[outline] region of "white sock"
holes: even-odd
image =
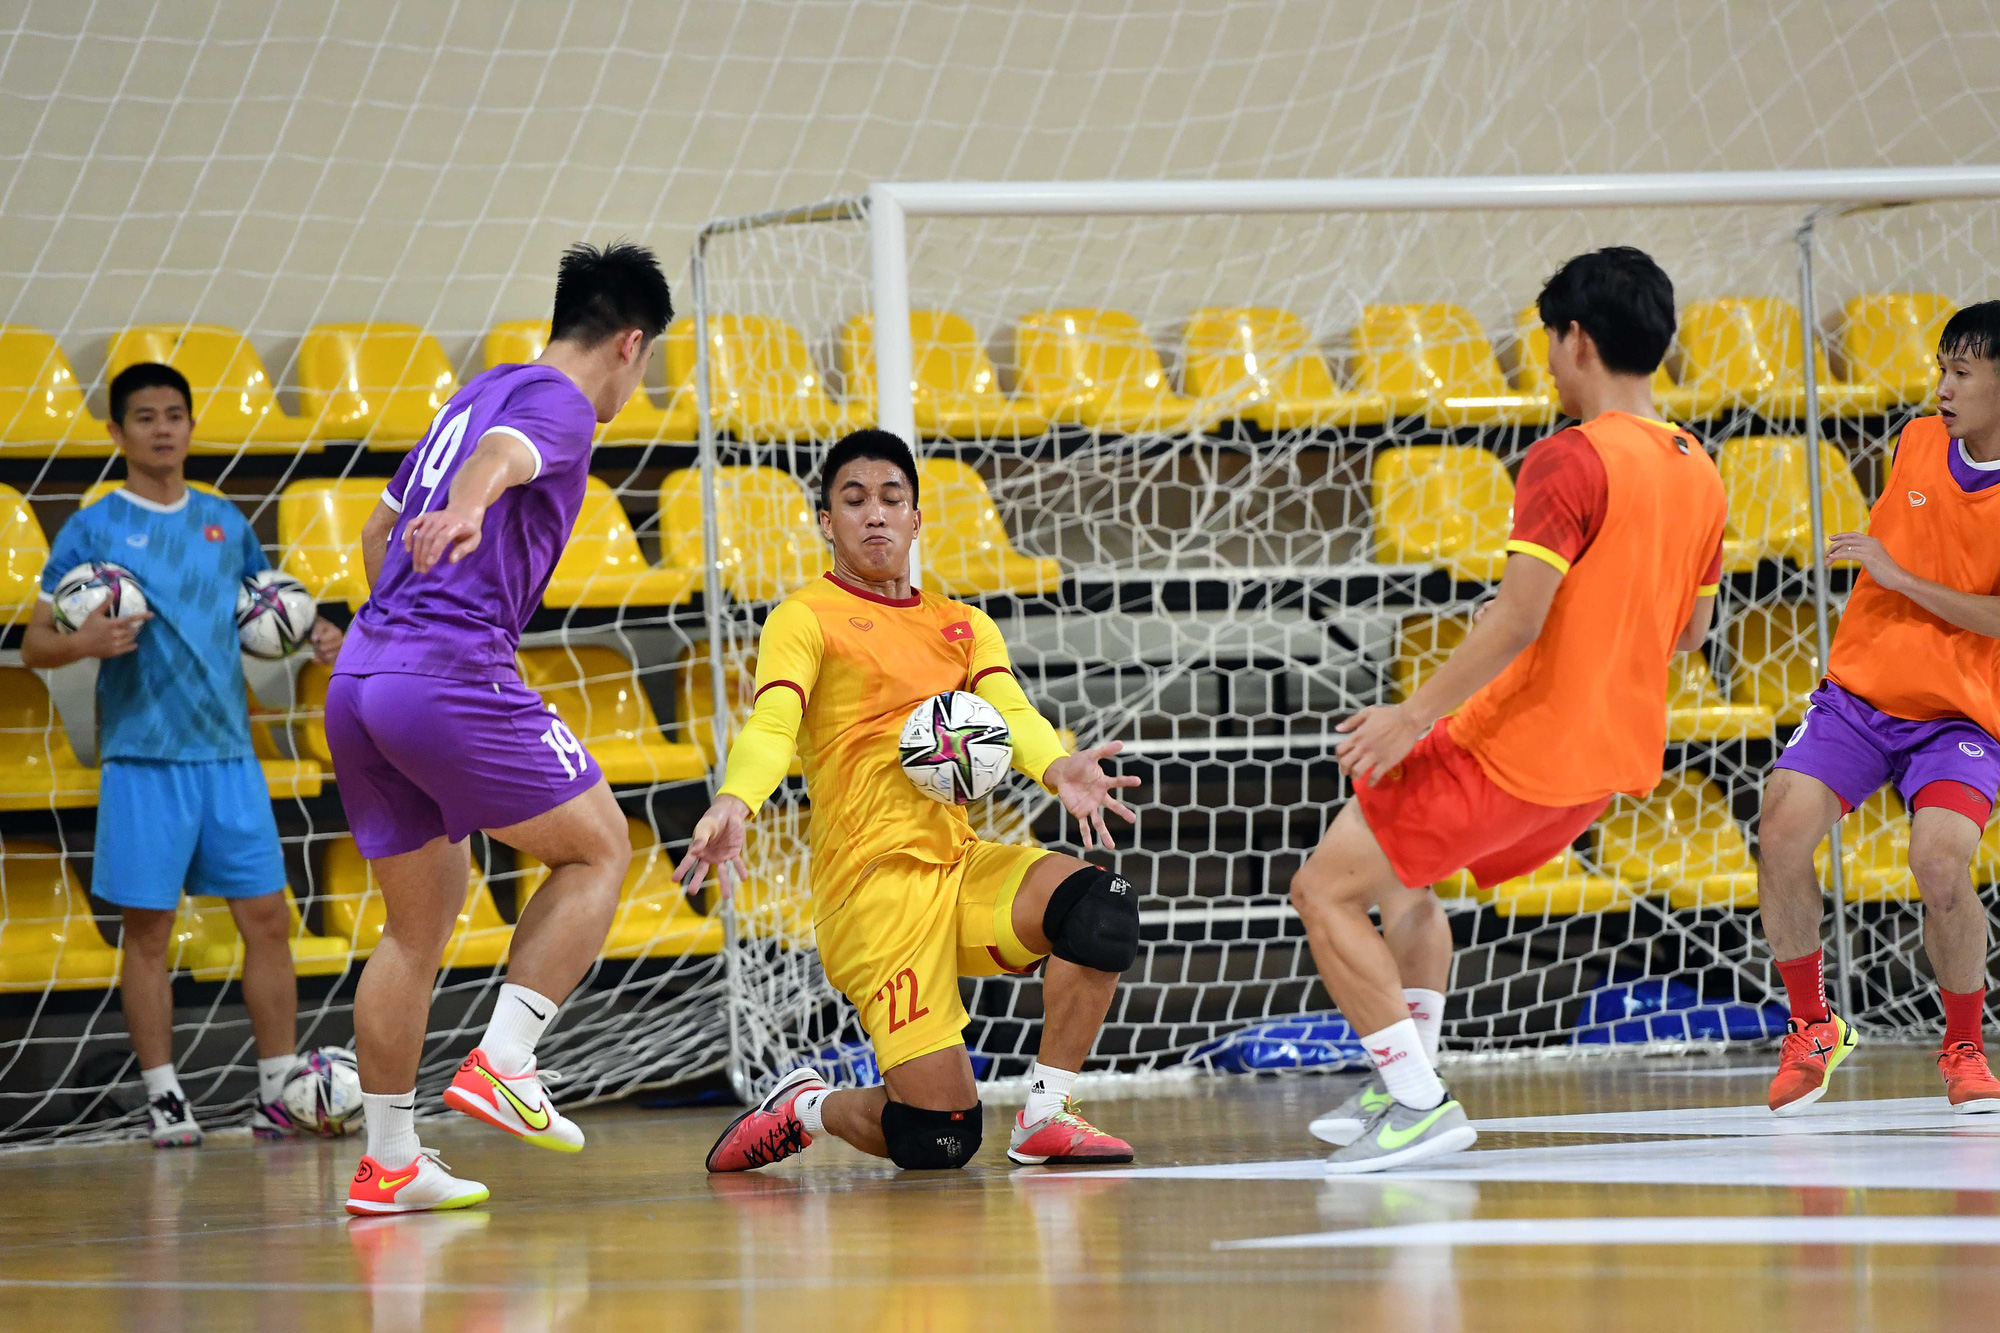
[[[297,1055],[286,1055],[260,1058],[257,1063],[258,1097],[260,1104],[268,1104],[277,1100],[289,1075],[297,1064]]]
[[[1443,1012],[1446,997],[1441,992],[1419,988],[1405,988],[1403,992],[1410,1018],[1416,1025],[1427,1058],[1435,1068],[1440,1047]]]
[[[171,1092],[185,1100],[185,1095],[178,1081],[175,1070],[171,1062],[140,1071],[146,1095],[149,1102],[164,1093]]]
[[[535,1046],[557,1012],[559,1004],[528,988],[504,982],[491,1017],[479,1044],[496,1072],[506,1076],[522,1074],[535,1068]]]
[[[1427,1110],[1438,1106],[1444,1100],[1444,1090],[1427,1057],[1415,1023],[1407,1018],[1362,1038],[1365,1050],[1395,1100],[1415,1109]]]
[[[793,1101],[793,1110],[807,1133],[817,1135],[825,1132],[822,1114],[822,1105],[833,1089],[819,1088],[801,1094]]]
[[[1061,1110],[1064,1102],[1069,1097],[1078,1073],[1049,1067],[1036,1059],[1029,1072],[1029,1095],[1022,1116],[1022,1122],[1027,1125],[1033,1125]]]
[[[362,1094],[368,1139],[367,1153],[385,1170],[394,1170],[416,1161],[421,1144],[414,1128],[415,1095],[413,1090],[400,1094]]]

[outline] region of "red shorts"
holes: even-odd
[[[1357,786],[1355,796],[1365,820],[1400,881],[1413,889],[1430,885],[1467,869],[1482,889],[1528,873],[1560,855],[1604,812],[1610,797],[1571,807],[1549,807],[1526,802],[1495,785],[1475,759],[1449,736],[1447,720],[1440,720],[1390,775],[1371,786]]]

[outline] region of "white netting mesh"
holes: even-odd
[[[151,5],[20,3],[0,17],[0,468],[6,597],[19,625],[46,541],[117,464],[102,446],[103,384],[124,360],[170,355],[199,382],[204,444],[190,471],[238,501],[270,551],[338,608],[366,591],[340,561],[377,486],[428,422],[440,378],[529,353],[564,243],[630,234],[679,264],[701,220],[861,190],[872,179],[1313,176],[1858,166],[1990,161],[1997,37],[1969,7],[1924,1],[1832,13],[1816,6],[1223,3],[847,3],[416,5],[389,0]],[[1403,545],[1384,546],[1376,468],[1395,446],[1432,441],[1515,461],[1536,428],[1220,426],[1200,437],[1145,421],[926,447],[978,475],[1028,573],[1060,561],[1054,590],[990,597],[1038,699],[1083,737],[1133,737],[1149,803],[1134,864],[1151,892],[1144,978],[1123,991],[1101,1054],[1126,1066],[1169,1057],[1244,1021],[1316,1007],[1283,885],[1342,793],[1314,738],[1335,713],[1390,690],[1436,616],[1464,611],[1477,565],[1497,487],[1396,492],[1419,511]],[[1188,317],[1203,306],[1285,308],[1351,389],[1353,329],[1369,304],[1445,301],[1470,311],[1515,371],[1514,318],[1556,258],[1606,238],[1655,245],[1691,300],[1736,294],[1797,300],[1788,213],[1718,210],[1633,216],[917,224],[911,231],[913,304],[960,315],[1014,392],[1015,328],[1035,309],[1128,311],[1138,334],[1085,336],[1159,349],[1170,385],[1189,391]],[[599,458],[595,521],[528,642],[528,672],[602,758],[613,754],[637,836],[674,857],[704,799],[709,704],[692,395],[671,347]],[[109,926],[89,919],[95,764],[89,672],[0,669],[0,1138],[118,1129],[133,1124]],[[1684,979],[1705,999],[1767,999],[1745,912],[1683,909],[1658,892],[1560,920],[1465,907],[1458,1038],[1564,1040],[1593,984]],[[718,919],[673,912],[662,859],[643,856],[623,936],[558,1028],[549,1057],[586,1096],[714,1073],[727,1061]],[[303,937],[301,1041],[341,1041],[369,921],[314,718],[315,674],[253,672]],[[786,320],[838,395],[841,325],[866,309],[865,252],[856,223],[749,234],[717,247],[714,309]],[[1863,215],[1824,226],[1821,308],[1840,365],[1842,302],[1870,291],[1982,296],[1991,212],[1966,206]],[[221,917],[198,904],[181,945],[177,1054],[204,1115],[242,1112],[252,1053]],[[779,826],[766,833],[767,923],[746,899],[737,959],[746,1073],[848,1033],[786,1030],[789,1013],[832,1022],[793,964],[754,966],[797,922],[798,849]],[[1737,699],[1800,642],[1795,536],[1746,554],[1708,658],[1719,701]],[[425,1086],[439,1082],[482,1020],[498,950],[533,869],[480,847],[492,886],[440,991]],[[1768,737],[1678,749],[1713,786],[1689,797],[1715,849],[1715,875],[1741,873]],[[974,995],[975,1044],[1004,1062],[1033,1049],[1034,989],[1010,981]],[[1857,956],[1885,988],[1920,962],[1908,905],[1860,905]],[[732,663],[781,572],[746,556],[722,613]],[[725,443],[724,460],[809,477],[833,417],[788,444]],[[1884,408],[1837,438],[1864,496],[1899,408]],[[1721,448],[1798,429],[1736,410],[1701,427]],[[1797,449],[1738,445],[1742,468],[1790,486]],[[1032,793],[1009,790],[1004,824],[1062,836]],[[342,336],[316,327],[399,324],[347,361]],[[739,507],[751,531],[773,527],[785,507],[766,494]],[[1597,840],[1585,862],[1634,883]],[[1634,855],[1663,844],[1635,821]]]

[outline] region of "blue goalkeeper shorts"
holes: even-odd
[[[178,906],[182,892],[244,899],[283,890],[286,875],[271,801],[260,764],[254,759],[188,763],[109,760],[102,766],[91,889],[95,895],[122,907],[172,911]]]

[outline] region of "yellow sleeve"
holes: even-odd
[[[976,643],[967,681],[972,691],[995,707],[1009,726],[1013,748],[1012,767],[1040,784],[1049,765],[1068,753],[1053,727],[1031,704],[1013,673],[1004,640],[989,616],[975,609],[971,614]]]
[[[786,600],[770,615],[759,638],[755,701],[751,715],[730,749],[724,781],[718,794],[737,795],[755,814],[781,784],[792,762],[805,705],[817,678],[824,641],[817,617],[805,605]]]

